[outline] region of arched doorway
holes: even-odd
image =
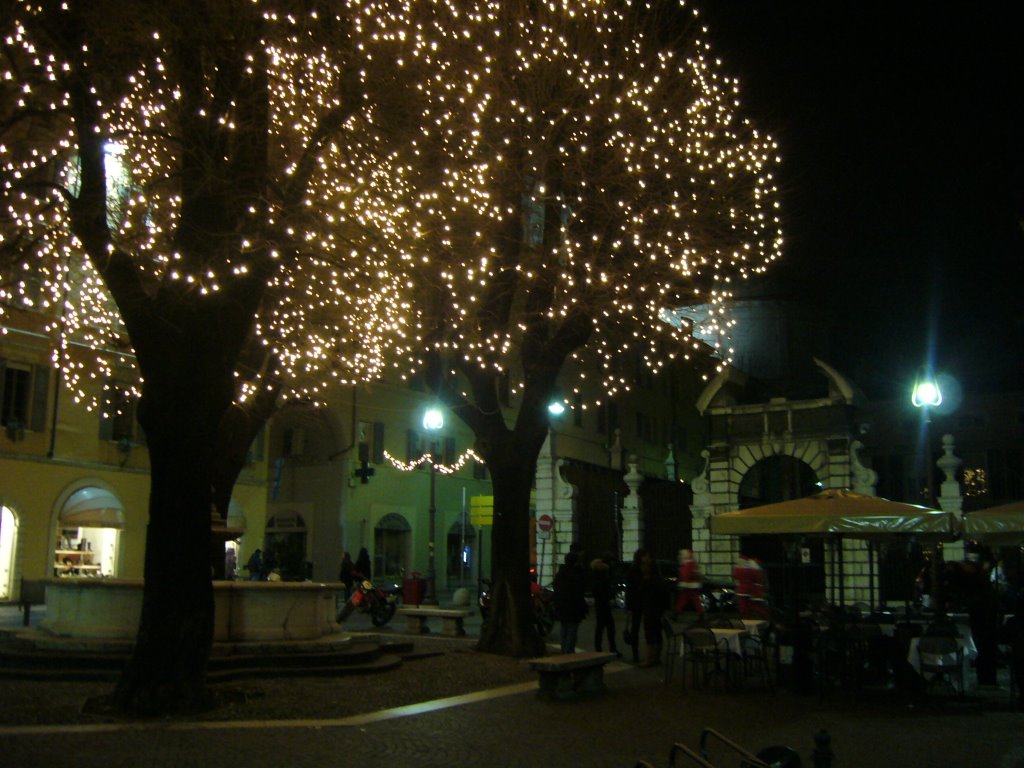
[[[411,550],[411,526],[405,517],[397,513],[390,513],[383,516],[377,523],[374,529],[373,573],[376,578],[389,577],[397,577],[409,569]]]
[[[17,540],[17,534],[18,520],[12,508],[0,504],[0,600],[8,600],[13,596],[14,562],[15,547]]]
[[[53,563],[54,576],[60,577],[79,576],[118,576],[119,570],[120,535],[125,526],[124,506],[112,491],[92,484],[79,488],[70,494],[60,508]]]
[[[301,581],[309,579],[311,575],[311,565],[307,564],[307,528],[303,516],[294,512],[284,512],[269,518],[264,537],[263,570],[269,574],[276,570],[282,581]]]
[[[825,595],[825,560],[824,541],[819,537],[799,539],[774,535],[741,536],[740,547],[742,554],[760,560],[766,572],[771,599],[776,606],[811,603],[823,600]],[[752,465],[742,479],[739,486],[739,507],[743,509],[805,497],[821,490],[819,479],[812,467],[795,457],[786,455],[774,455],[763,458]]]

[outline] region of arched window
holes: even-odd
[[[53,566],[55,576],[116,576],[119,572],[118,556],[121,530],[125,527],[124,507],[120,500],[110,491],[96,486],[84,486],[74,491],[63,504],[60,511]]]

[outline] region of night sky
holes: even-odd
[[[779,140],[784,163],[781,181],[786,241],[784,263],[774,272],[782,287],[831,315],[829,361],[874,396],[896,395],[926,360],[961,380],[966,391],[1024,389],[1024,279],[1024,132],[1019,114],[1024,111],[1024,12],[1008,4],[984,3],[951,5],[931,2],[777,2],[750,0],[704,0],[700,5],[715,50],[741,82],[743,101],[754,120]]]

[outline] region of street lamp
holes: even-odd
[[[428,549],[427,592],[424,598],[424,605],[437,605],[436,588],[435,556],[436,505],[435,498],[435,480],[436,476],[435,457],[432,443],[429,458],[430,467],[429,486],[429,540]],[[444,418],[440,408],[432,407],[425,412],[422,422],[423,427],[428,433],[437,432],[444,426]]]
[[[926,466],[926,505],[933,508],[933,472],[930,447],[930,408],[939,406],[942,402],[942,393],[937,381],[932,376],[927,372],[916,380],[911,395],[911,404],[921,410],[921,425],[917,452],[918,456],[923,455]],[[936,539],[932,553],[931,564],[931,596],[934,610],[940,614],[944,614],[944,598],[941,587],[941,577],[942,571],[940,563],[941,551],[939,543]]]
[[[933,476],[930,447],[930,408],[938,407],[942,402],[942,394],[938,382],[927,373],[922,377],[916,380],[911,395],[911,401],[913,406],[920,409],[922,414],[921,431],[919,439],[918,456],[923,454],[926,465],[926,474],[927,480],[926,491],[927,495],[926,502],[931,507],[933,503]]]

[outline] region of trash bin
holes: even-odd
[[[407,605],[421,605],[426,595],[426,589],[427,583],[426,579],[421,577],[419,573],[414,572],[409,576],[403,579],[403,602]]]

